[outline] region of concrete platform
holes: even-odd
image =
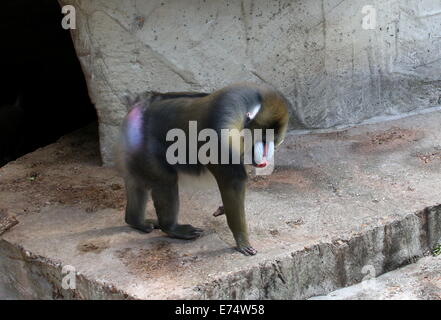
[[[0,208],[15,216],[19,222],[0,236],[0,298],[135,299],[302,299],[327,294],[339,288],[360,283],[367,267],[378,275],[416,261],[436,245],[441,237],[441,112],[434,112],[409,118],[333,132],[302,135],[290,134],[276,156],[277,170],[270,176],[260,176],[250,179],[246,205],[252,243],[259,253],[253,257],[243,256],[232,249],[234,242],[224,218],[211,216],[221,202],[217,190],[181,192],[181,221],[205,228],[204,236],[194,241],[184,241],[167,238],[159,229],[147,235],[134,230],[123,224],[124,200],[123,183],[112,169],[100,167],[96,131],[92,128],[87,128],[24,157],[0,169]],[[64,289],[62,283],[75,270],[75,289]],[[149,215],[155,215],[150,202]]]

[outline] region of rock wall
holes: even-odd
[[[76,8],[76,29],[72,31],[73,40],[87,80],[91,97],[95,104],[99,114],[101,147],[104,163],[109,164],[112,160],[112,147],[118,131],[118,126],[125,113],[124,94],[149,90],[167,91],[186,90],[210,91],[236,81],[249,81],[270,83],[284,92],[293,104],[293,110],[308,128],[321,128],[358,123],[373,117],[401,114],[441,104],[441,2],[436,0],[372,0],[368,9],[364,0],[277,0],[273,1],[263,0],[223,1],[206,0],[59,0],[61,5],[71,4]]]

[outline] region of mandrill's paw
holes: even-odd
[[[126,222],[133,228],[139,230],[146,233],[150,233],[154,229],[158,229],[159,227],[158,223],[156,220],[150,219],[148,219],[143,222],[139,223],[134,223]]]
[[[224,207],[223,206],[219,206],[219,207],[213,214],[214,217],[221,216],[219,215],[224,215],[225,213]]]
[[[199,228],[196,228],[192,226],[187,224],[188,225],[176,225],[166,230],[162,230],[166,233],[171,237],[175,238],[184,239],[188,240],[193,239],[200,237],[203,233],[203,230]]]
[[[251,256],[257,254],[257,251],[253,248],[250,246],[245,246],[241,247],[237,247],[236,250],[243,254],[247,256]]]

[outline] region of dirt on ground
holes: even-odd
[[[95,240],[89,240],[79,243],[77,247],[78,250],[83,253],[93,252],[95,253],[99,253],[106,249],[110,247],[109,241],[104,239],[97,239]]]
[[[19,223],[18,222],[14,216],[9,215],[6,209],[2,208],[0,208],[0,235],[2,234],[11,228],[15,225]]]
[[[71,135],[63,137],[56,144],[37,150],[33,155],[31,164],[25,156],[9,164],[7,172],[0,177],[0,193],[7,195],[9,193],[24,193],[26,196],[19,207],[25,207],[23,211],[11,209],[17,213],[21,214],[38,211],[46,205],[57,204],[76,206],[82,208],[91,213],[103,208],[123,209],[125,204],[125,198],[122,180],[115,176],[113,169],[100,168],[100,170],[95,170],[100,163],[98,140],[98,134],[95,126],[91,125],[87,130],[83,130],[79,139],[77,134],[73,140]],[[61,151],[56,146],[61,143],[65,146]],[[9,208],[14,208],[15,204],[3,204]]]
[[[169,242],[165,241],[155,241],[149,249],[136,249],[128,248],[118,251],[117,256],[133,275],[141,276],[146,279],[165,274],[170,274],[178,272],[185,272],[184,269],[191,264],[201,260],[201,258],[196,255],[189,255],[185,254],[182,256],[177,252],[175,252]]]
[[[322,139],[346,141],[352,141],[354,151],[365,153],[389,151],[403,147],[424,137],[424,132],[420,130],[407,129],[398,127],[392,127],[392,128],[379,132],[368,132],[361,134],[350,135],[348,130],[334,132],[314,134]]]
[[[441,151],[432,151],[434,152],[421,153],[417,153],[416,156],[423,162],[427,164],[433,161],[437,161],[441,160]]]

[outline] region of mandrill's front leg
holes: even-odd
[[[220,191],[223,204],[223,210],[227,218],[228,225],[233,234],[237,245],[237,250],[245,255],[255,255],[257,252],[250,244],[248,237],[247,224],[246,224],[244,204],[245,199],[246,181],[247,176],[244,168],[240,165],[234,166],[219,166],[216,168],[211,170],[216,179]]]

